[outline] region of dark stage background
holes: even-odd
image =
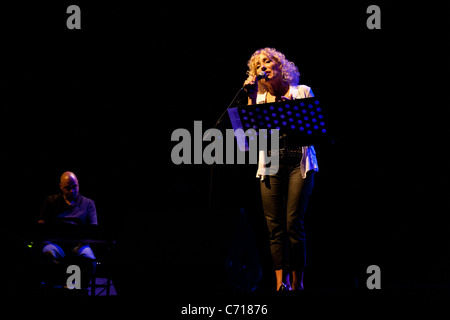
[[[210,165],[173,165],[169,154],[175,143],[170,138],[175,128],[187,128],[192,134],[194,121],[202,121],[204,130],[213,126],[246,79],[247,61],[254,51],[263,47],[275,47],[298,65],[302,83],[310,86],[315,94],[328,104],[334,127],[333,144],[316,146],[320,168],[307,215],[308,263],[305,285],[310,288],[365,288],[366,267],[373,264],[381,266],[383,290],[449,284],[449,244],[447,230],[449,179],[445,101],[439,97],[446,89],[440,76],[449,66],[444,62],[444,20],[439,6],[375,2],[381,9],[381,30],[367,30],[366,23],[368,2],[342,3],[300,1],[293,5],[272,4],[234,5],[227,2],[195,4],[108,2],[101,5],[83,1],[69,3],[36,1],[32,4],[20,3],[3,10],[3,57],[1,123],[3,228],[25,239],[46,195],[58,192],[58,178],[63,171],[70,170],[77,174],[82,194],[95,200],[100,222],[107,236],[117,240],[115,267],[118,292],[125,296],[181,287],[179,296],[189,302],[188,293],[233,292],[224,263],[232,247],[242,209],[247,216],[262,267],[261,290],[271,290],[273,283],[267,240],[267,231],[261,207],[255,165],[221,165],[214,167],[213,208],[209,210]],[[67,30],[65,10],[70,3],[81,7],[82,30]],[[227,119],[220,129],[231,127]]]

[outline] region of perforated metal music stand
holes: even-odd
[[[278,129],[281,136],[285,135],[294,137],[300,144],[304,146],[323,143],[329,138],[328,125],[328,120],[326,114],[325,106],[322,105],[317,97],[285,101],[281,102],[242,106],[228,109],[228,113],[234,130],[240,129],[244,131],[251,129],[257,131],[260,129],[267,129],[269,133],[273,129]],[[237,135],[236,137],[240,150],[249,150],[247,139],[240,139]]]

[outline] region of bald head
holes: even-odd
[[[62,183],[66,181],[74,181],[78,182],[78,180],[76,176],[73,172],[67,171],[63,173],[60,178],[60,182]]]
[[[60,187],[63,193],[64,198],[68,201],[72,202],[76,200],[79,194],[79,189],[78,180],[76,176],[73,172],[67,171],[61,175],[60,182]]]

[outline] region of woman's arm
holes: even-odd
[[[256,76],[249,76],[244,83],[244,90],[247,92],[248,96],[248,105],[256,104],[257,95],[258,89],[258,81],[256,80]]]

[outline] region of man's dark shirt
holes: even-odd
[[[94,201],[81,195],[78,196],[73,206],[67,204],[64,199],[62,193],[53,195],[46,198],[40,213],[40,220],[45,220],[46,223],[59,222],[63,222],[73,224],[93,225],[97,225],[97,215]]]

